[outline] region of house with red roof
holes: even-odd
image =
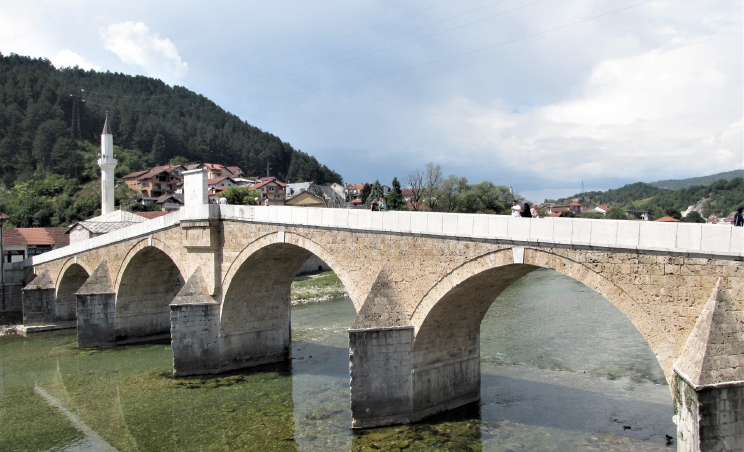
[[[3,262],[19,262],[31,256],[38,255],[48,251],[66,246],[70,243],[69,236],[65,234],[66,228],[60,227],[44,227],[42,228],[11,228],[3,229],[2,240]]]
[[[260,182],[250,187],[251,190],[258,190],[260,193],[260,200],[267,198],[272,205],[284,205],[286,197],[286,190],[287,184],[278,180],[274,177],[268,176],[270,177],[262,177]]]

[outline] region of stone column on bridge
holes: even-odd
[[[44,271],[23,288],[22,293],[22,300],[23,322],[24,326],[32,326],[51,325],[56,323],[56,289],[51,277],[47,271]]]
[[[170,305],[171,313],[171,334],[173,357],[173,376],[183,376],[216,373],[220,371],[219,328],[220,304],[209,295],[206,282],[199,268],[191,276]]]
[[[389,271],[383,268],[378,275],[352,328],[348,330],[350,351],[350,391],[353,428],[363,428],[406,423],[417,420],[414,414],[413,363],[414,328],[410,323],[407,315],[399,306],[398,294]]]
[[[208,175],[205,168],[182,172],[182,175],[184,179],[184,206],[190,206],[208,204]]]
[[[678,452],[744,451],[744,333],[740,327],[744,314],[729,297],[720,280],[689,336],[683,352],[674,365],[675,378],[674,383],[675,420],[678,432]]]
[[[80,288],[76,294],[77,308],[77,318],[78,348],[85,348],[112,346],[116,343],[115,314],[116,294],[113,288],[107,262],[105,259]]]

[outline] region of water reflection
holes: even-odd
[[[624,316],[601,297],[572,280],[550,271],[536,271],[514,284],[496,301],[481,325],[482,399],[478,402],[417,424],[352,432],[350,426],[347,328],[353,323],[355,312],[348,299],[292,309],[293,361],[224,375],[171,379],[172,354],[167,344],[152,344],[93,351],[77,351],[73,332],[45,334],[29,339],[0,336],[0,450],[37,451],[98,451],[95,440],[33,389],[41,388],[103,440],[120,451],[251,450],[309,451],[408,450],[636,450],[643,451],[666,450],[664,434],[674,435],[671,397],[651,350]]]

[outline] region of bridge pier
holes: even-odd
[[[50,277],[47,272],[43,272],[22,289],[22,301],[23,325],[30,326],[51,325],[57,322],[56,307],[56,289]]]
[[[719,278],[718,283],[697,321],[680,356],[674,365],[673,393],[675,406],[674,420],[677,425],[678,452],[744,451],[744,385],[741,363],[744,340],[740,327],[742,312],[728,294]]]
[[[115,345],[116,339],[116,327],[115,323],[116,307],[116,296],[111,281],[107,262],[105,259],[78,290],[76,294],[78,348],[106,347]]]

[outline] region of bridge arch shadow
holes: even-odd
[[[89,277],[90,273],[81,265],[70,259],[60,272],[56,286],[55,315],[59,321],[72,321],[76,319],[76,293]]]
[[[116,293],[115,320],[116,342],[129,342],[157,336],[170,334],[170,304],[184,284],[184,279],[180,268],[171,256],[157,246],[142,245],[134,247],[123,264],[115,286]]]

